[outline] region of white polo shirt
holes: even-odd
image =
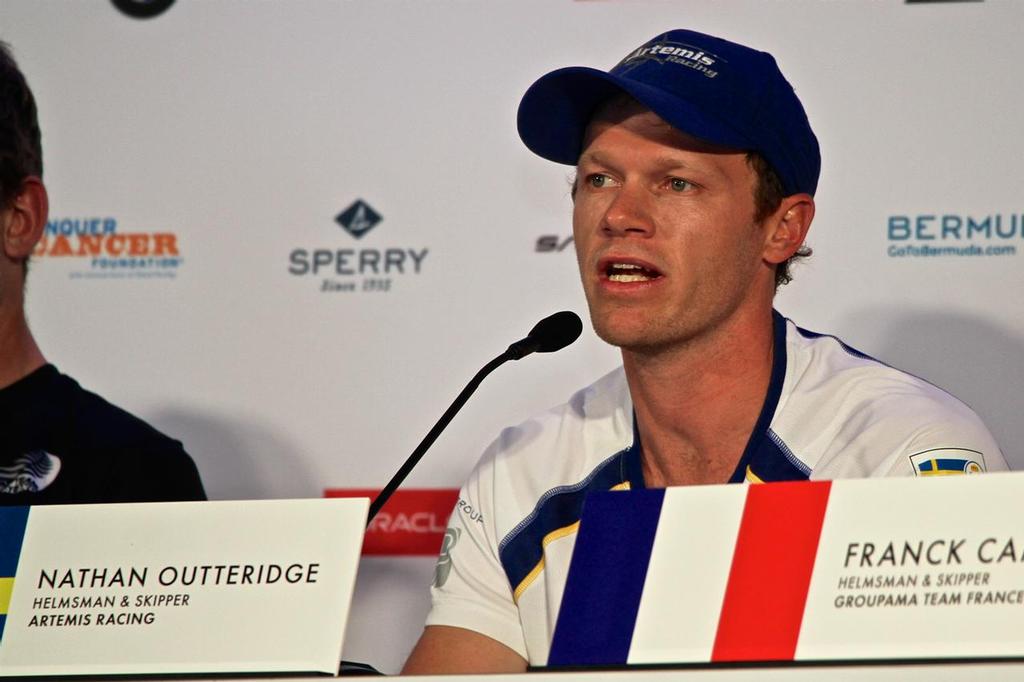
[[[450,521],[436,573],[427,625],[446,625],[471,629],[507,645],[534,665],[545,665],[565,583],[584,496],[591,490],[644,487],[640,463],[642,447],[634,432],[633,410],[624,371],[620,368],[572,396],[569,402],[503,432],[487,450],[462,489]],[[775,313],[774,363],[764,406],[731,481],[744,482],[951,474],[1007,469],[995,440],[971,409],[939,388],[860,353],[833,337],[807,332]]]

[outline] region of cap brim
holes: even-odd
[[[566,67],[540,77],[527,91],[520,102],[517,121],[519,135],[528,148],[541,157],[563,164],[576,165],[581,152],[586,128],[598,107],[609,98],[625,93],[642,103],[675,128],[701,140],[725,147],[741,150],[751,149],[750,141],[719,120],[710,119],[701,114],[701,108],[686,99],[610,73],[586,67]]]

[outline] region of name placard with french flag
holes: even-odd
[[[960,658],[1024,658],[1024,472],[933,478],[904,478],[713,486],[594,493],[587,500],[550,651],[549,666],[567,666],[772,661],[896,660]]]

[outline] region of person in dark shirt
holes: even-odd
[[[86,389],[47,362],[25,322],[24,293],[29,259],[43,232],[48,214],[48,195],[42,180],[41,135],[32,91],[5,44],[0,43],[0,505],[198,500],[206,498],[197,468],[181,444]]]

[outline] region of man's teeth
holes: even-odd
[[[625,263],[617,263],[611,265],[608,269],[608,281],[624,283],[639,282],[649,281],[654,278],[655,274],[638,265]]]

